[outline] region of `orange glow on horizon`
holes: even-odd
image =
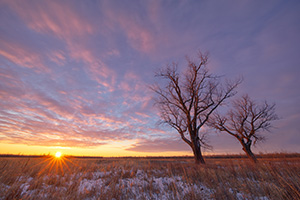
[[[27,145],[23,144],[16,144],[0,143],[0,154],[28,155],[52,155],[52,158],[56,158],[56,153],[59,152],[61,153],[61,158],[67,156],[65,155],[72,156],[88,156],[111,157],[134,156],[132,157],[141,156],[181,156],[192,155],[192,151],[174,151],[152,152],[143,152],[129,151],[125,148],[130,147],[131,143],[124,142],[114,142],[108,145],[104,145],[97,147],[88,148],[72,147],[48,146]]]

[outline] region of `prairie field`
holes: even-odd
[[[78,158],[67,157],[56,158],[49,156],[45,157],[0,157],[0,199],[115,199],[195,199],[254,199],[258,200],[279,199],[300,199],[300,156],[275,158],[259,158],[258,164],[253,164],[245,158],[217,157],[206,158],[207,165],[195,165],[193,159],[188,157],[176,158]]]

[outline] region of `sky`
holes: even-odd
[[[79,1],[55,0],[33,1],[0,0],[0,154],[46,154],[60,151],[65,154],[95,156],[165,156],[192,155],[192,151],[180,138],[177,132],[168,126],[159,125],[159,111],[153,105],[154,94],[148,86],[158,81],[154,76],[157,70],[175,61],[182,70],[186,67],[186,55],[196,60],[198,51],[209,52],[209,62],[208,67],[211,72],[231,80],[243,75],[244,80],[238,89],[236,97],[247,94],[258,102],[265,100],[271,103],[276,103],[276,112],[280,119],[273,122],[271,131],[264,133],[268,139],[254,148],[254,152],[300,152],[300,9],[300,1],[286,0],[246,1],[194,1],[190,0],[174,1],[139,1],[135,0]],[[214,150],[204,150],[204,154],[242,153],[240,144],[229,135],[209,130],[208,138]]]

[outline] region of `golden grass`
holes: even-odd
[[[203,166],[198,166],[193,163],[193,159],[188,158],[172,159],[157,158],[153,159],[145,158],[136,159],[108,158],[91,159],[69,158],[62,160],[53,160],[49,157],[41,158],[0,158],[0,199],[123,199],[236,199],[300,199],[300,157],[286,157],[277,158],[259,158],[259,163],[255,165],[246,159],[214,158],[207,159],[207,164]]]

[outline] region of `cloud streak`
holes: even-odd
[[[299,117],[298,112],[300,97],[298,88],[300,71],[299,67],[300,61],[297,54],[300,50],[300,27],[298,26],[300,5],[296,2],[277,1],[273,2],[225,2],[218,4],[214,2],[185,2],[149,1],[142,2],[118,1],[85,2],[75,1],[33,1],[29,2],[15,1],[1,1],[0,9],[0,51],[0,143],[52,146],[92,148],[108,144],[112,141],[138,141],[125,149],[131,152],[152,152],[187,151],[188,147],[176,137],[178,133],[167,127],[157,126],[158,111],[153,108],[152,94],[147,85],[155,82],[153,76],[156,69],[170,62],[178,62],[180,66],[184,66],[184,55],[193,55],[199,49],[211,52],[210,66],[213,72],[232,78],[243,74],[246,80],[240,89],[241,94],[247,92],[255,99],[261,100],[266,99],[277,103],[278,115],[286,120],[274,132],[274,136],[270,141],[274,144],[292,151],[300,151],[298,147],[292,145],[292,138],[298,141]],[[218,145],[217,151],[231,147],[230,138],[225,145],[218,143],[218,138],[211,134],[212,143]],[[289,132],[288,139],[283,140],[282,132]],[[271,148],[266,144],[266,150]]]

